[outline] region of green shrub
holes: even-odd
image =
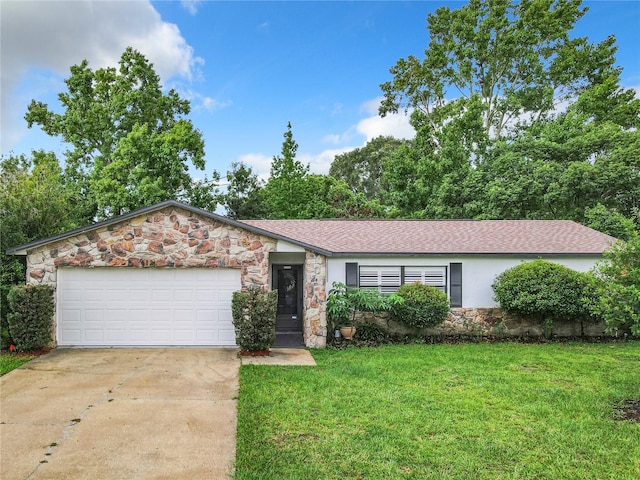
[[[8,293],[9,311],[7,318],[10,334],[18,351],[28,351],[41,349],[47,347],[52,339],[52,320],[54,312],[54,304],[53,289],[47,285],[26,285],[22,286],[13,286]]]
[[[596,278],[595,287],[597,295],[593,296],[589,303],[592,313],[601,316],[605,320],[608,332],[612,334],[629,331],[633,335],[640,336],[640,237],[636,233],[626,242],[619,242],[613,245],[611,249],[604,253],[604,260],[598,264],[594,272]]]
[[[546,331],[550,333],[553,327],[553,322],[560,319],[581,321],[587,318],[592,318],[584,300],[588,281],[586,274],[571,269],[565,266],[539,259],[534,261],[521,264],[505,271],[496,277],[493,287],[496,299],[505,311],[517,315],[538,317],[542,321]]]
[[[398,321],[407,325],[419,328],[430,327],[438,325],[445,321],[450,310],[449,303],[446,293],[432,286],[417,283],[402,285],[396,294],[405,300],[396,304],[392,310],[393,317]]]
[[[396,294],[386,295],[381,294],[378,290],[372,289],[364,289],[349,287],[342,283],[334,282],[327,298],[327,312],[330,330],[339,327],[350,326],[355,323],[356,312],[367,312],[378,313],[392,310],[397,304],[402,303],[403,299]]]
[[[260,351],[267,350],[272,347],[275,341],[275,332],[278,291],[265,291],[257,287],[241,291],[234,292],[232,299],[232,313],[236,336],[236,342],[242,350],[253,351]]]

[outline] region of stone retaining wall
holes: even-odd
[[[605,336],[605,324],[601,322],[584,322],[583,326],[578,322],[556,321],[551,330],[546,329],[539,319],[514,317],[507,314],[499,308],[455,308],[450,311],[447,320],[437,327],[421,329],[412,328],[391,319],[388,314],[384,313],[376,315],[369,313],[357,313],[356,320],[360,322],[371,322],[387,329],[390,333],[402,335],[441,336],[474,336],[519,337],[541,337],[551,335],[560,337]]]

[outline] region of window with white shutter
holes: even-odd
[[[433,286],[445,292],[447,283],[446,278],[446,267],[404,267],[404,276],[403,283],[406,284],[419,282],[420,283]]]
[[[401,284],[401,267],[380,267],[360,266],[359,285],[361,288],[376,289],[382,293],[392,293],[396,292]]]
[[[405,284],[418,282],[424,284],[433,286],[447,293],[447,267],[443,266],[438,266],[422,267],[418,266],[404,267],[360,266],[359,271],[359,284],[360,288],[376,289],[382,293],[395,293],[402,284]]]

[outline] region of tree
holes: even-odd
[[[380,218],[385,216],[385,208],[376,200],[368,201],[362,193],[354,193],[344,181],[329,176],[314,174],[308,174],[301,182],[302,197],[305,201],[299,203],[295,218],[305,219],[318,218]]]
[[[71,67],[71,76],[65,80],[67,91],[58,95],[64,113],[56,113],[42,102],[32,101],[25,117],[29,126],[38,125],[49,135],[61,137],[70,146],[66,153],[66,176],[85,201],[88,216],[102,218],[123,213],[140,207],[171,198],[188,200],[194,185],[188,172],[189,164],[204,170],[204,144],[201,134],[185,116],[191,111],[189,102],[180,98],[173,89],[163,95],[158,75],[146,58],[134,49],[127,48],[121,57],[118,69],[111,67],[91,70],[87,61]]]
[[[23,155],[3,158],[0,164],[0,323],[2,324],[3,340],[6,340],[7,295],[11,286],[25,282],[24,264],[21,258],[6,255],[6,250],[36,239],[57,234],[80,225],[83,216],[75,209],[76,199],[64,183],[62,171],[54,154],[41,151],[33,151],[31,158]]]
[[[589,208],[585,212],[586,226],[607,234],[624,241],[629,240],[633,235],[638,233],[636,224],[632,218],[628,218],[621,214],[616,209],[609,209],[599,202],[595,207]]]
[[[629,332],[633,335],[640,336],[640,236],[636,233],[626,242],[620,241],[613,245],[611,249],[605,252],[603,261],[597,265],[594,273],[597,279],[596,288],[597,295],[593,299],[591,303],[591,309],[593,313],[604,318],[609,333],[613,334]]]
[[[586,11],[577,0],[552,0],[496,1],[473,0],[456,11],[443,6],[427,18],[430,40],[423,59],[412,56],[399,60],[391,69],[393,79],[380,85],[385,96],[379,110],[382,116],[403,110],[411,112],[411,122],[417,133],[411,145],[398,151],[387,161],[383,181],[388,183],[390,203],[396,215],[427,217],[474,216],[483,218],[503,215],[500,203],[525,211],[512,214],[524,218],[542,211],[539,202],[565,201],[574,194],[585,195],[590,192],[576,192],[576,179],[586,171],[591,154],[627,156],[625,161],[602,173],[605,178],[624,163],[631,164],[634,159],[632,134],[638,125],[639,102],[632,90],[619,88],[620,69],[615,67],[615,40],[613,36],[597,44],[590,44],[586,38],[569,38],[569,32]],[[568,161],[543,162],[546,145],[539,141],[541,134],[557,136],[555,161],[560,158],[561,137],[570,141],[579,124],[583,128],[578,140],[589,146],[586,150],[573,141],[569,157],[583,163],[570,166]],[[615,132],[615,140],[627,145],[627,154],[615,146],[600,154],[595,137],[600,126]],[[631,205],[604,204],[625,214],[634,202],[627,198],[619,200]],[[563,102],[572,104],[572,112],[558,118],[558,105]],[[571,214],[580,219],[586,207],[596,204],[583,201]],[[612,203],[621,189],[620,180],[614,183]],[[539,150],[523,149],[525,142],[532,146],[534,138]],[[546,181],[550,176],[557,179],[557,188]],[[484,162],[493,162],[488,171],[482,171]],[[495,185],[483,191],[486,182],[493,180]],[[568,201],[558,211],[566,215]],[[494,198],[495,202],[486,205],[486,197]],[[597,168],[605,167],[606,160],[602,160]],[[515,183],[515,188],[501,188]],[[558,214],[545,211],[553,218]],[[521,157],[524,150],[529,158]]]
[[[298,146],[293,138],[292,127],[289,121],[284,137],[281,154],[273,157],[270,173],[270,177],[263,191],[266,213],[266,217],[273,219],[299,218],[300,206],[308,203],[311,198],[305,188],[305,180],[309,171],[309,166],[303,164],[295,158]]]
[[[270,178],[263,189],[252,194],[251,200],[256,207],[261,209],[262,217],[270,219],[350,218],[362,218],[379,217],[384,215],[384,209],[378,201],[368,201],[362,193],[354,193],[344,181],[328,176],[309,173],[309,167],[295,159],[298,146],[293,139],[291,124],[289,123],[284,138],[281,155],[273,157]],[[246,176],[247,172],[239,172]],[[256,185],[252,184],[251,189]]]
[[[414,110],[412,121],[415,127],[424,129],[437,149],[441,146],[441,134],[451,122],[477,127],[465,137],[467,146],[478,152],[482,152],[481,145],[471,146],[472,142],[490,137],[503,138],[513,122],[535,123],[553,111],[558,102],[576,97],[587,88],[620,73],[614,68],[615,39],[611,37],[596,45],[589,44],[586,37],[570,39],[568,33],[588,9],[580,7],[580,0],[539,0],[497,1],[472,0],[457,11],[443,6],[427,18],[430,41],[422,61],[413,56],[399,60],[391,70],[393,80],[382,84],[384,99],[380,107],[381,115],[397,111],[402,108]],[[482,121],[476,125],[477,116]]]
[[[233,162],[231,171],[227,171],[227,178],[228,184],[226,193],[222,197],[222,203],[226,209],[226,213],[229,218],[241,220],[246,219],[254,219],[263,218],[264,212],[263,199],[261,193],[263,182],[253,172],[252,168],[241,162]]]
[[[362,193],[367,200],[376,199],[380,200],[385,190],[382,180],[383,176],[383,168],[385,161],[394,151],[407,142],[388,136],[379,136],[370,141],[363,147],[336,156],[330,167],[329,175],[339,180],[344,180],[354,193]]]
[[[474,217],[507,218],[571,219],[583,223],[593,221],[586,214],[599,204],[630,219],[640,202],[640,135],[637,130],[627,129],[608,120],[597,121],[580,112],[572,104],[568,111],[527,130],[507,141],[498,141],[486,156],[484,162],[472,172],[468,181],[468,190],[460,195],[468,199],[466,215]]]

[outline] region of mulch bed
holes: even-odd
[[[268,350],[251,351],[247,350],[241,350],[240,354],[241,356],[256,357],[270,356],[270,350],[266,349]]]
[[[33,351],[26,351],[22,352],[16,351],[13,352],[3,351],[5,353],[10,353],[10,354],[20,358],[29,357],[38,357],[45,354],[50,352],[52,348],[43,348],[45,349],[41,349]]]
[[[623,421],[629,421],[633,422],[640,423],[640,400],[628,400],[624,402],[620,406],[616,407],[616,419]]]

